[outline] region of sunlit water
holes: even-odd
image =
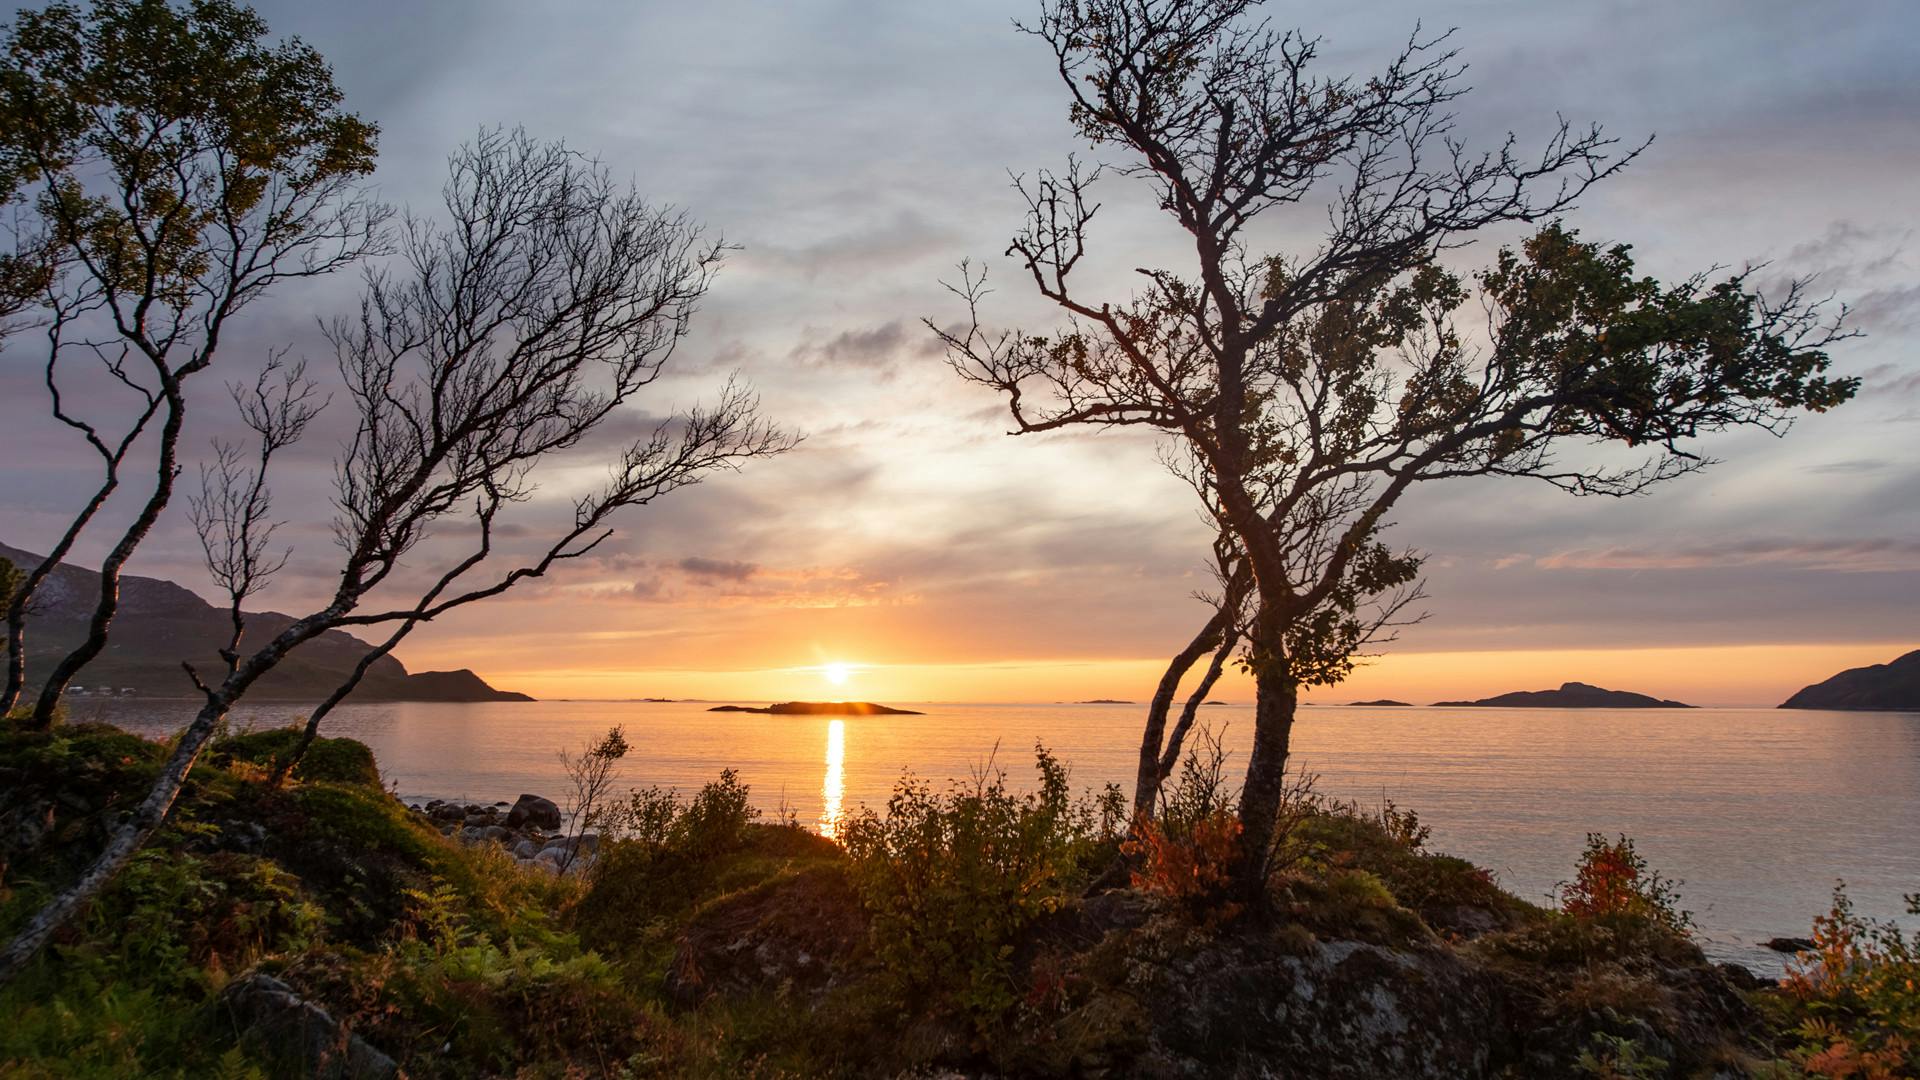
[[[1655,868],[1678,879],[1711,955],[1777,973],[1782,959],[1755,944],[1775,935],[1803,935],[1842,877],[1863,914],[1898,914],[1902,892],[1920,889],[1920,714],[1783,711],[1757,709],[1609,710],[1307,708],[1295,730],[1296,761],[1319,775],[1321,792],[1376,805],[1384,797],[1417,811],[1433,829],[1432,847],[1490,867],[1508,889],[1537,900],[1570,875],[1586,832],[1628,833]],[[692,789],[733,766],[768,812],[783,806],[824,832],[857,806],[881,807],[903,769],[934,781],[967,777],[993,754],[1016,782],[1031,777],[1031,747],[1039,739],[1071,766],[1076,786],[1118,781],[1130,790],[1142,709],[1123,705],[923,705],[925,716],[825,718],[706,712],[707,705],[556,701],[539,703],[358,705],[341,708],[327,729],[371,744],[389,784],[410,801],[438,797],[490,802],[531,791],[560,800],[564,785],[556,754],[621,723],[635,750],[623,763],[622,782]],[[149,734],[173,730],[187,719],[187,703],[110,701],[77,709]],[[1252,721],[1250,708],[1231,706],[1206,710],[1240,766]],[[236,728],[286,722],[298,709],[264,704],[235,714]]]

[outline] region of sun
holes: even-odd
[[[822,666],[820,670],[825,679],[830,683],[836,686],[845,685],[851,673],[851,668],[849,664],[842,662],[832,662]]]

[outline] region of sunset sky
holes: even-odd
[[[1167,655],[1202,622],[1208,530],[1143,435],[1010,436],[1002,403],[953,376],[920,319],[958,316],[940,282],[963,256],[986,261],[1000,286],[987,313],[998,322],[1052,326],[1001,254],[1022,213],[1007,174],[1057,166],[1077,150],[1046,47],[1010,28],[1029,3],[469,3],[441,5],[259,3],[275,32],[300,35],[331,60],[351,108],[382,126],[378,183],[386,199],[430,214],[449,151],[484,125],[505,124],[588,151],[737,244],[669,378],[611,433],[560,461],[508,537],[530,537],[597,475],[609,447],[711,393],[734,370],[758,387],[771,418],[806,437],[800,449],[635,512],[595,555],[532,587],[419,631],[399,655],[414,670],[471,666],[494,684],[544,697],[666,696],[996,701],[1146,696]],[[1654,146],[1568,218],[1588,236],[1633,243],[1643,269],[1663,277],[1760,260],[1774,277],[1817,272],[1866,336],[1836,348],[1836,369],[1864,380],[1858,401],[1775,438],[1744,432],[1702,446],[1725,463],[1634,501],[1580,500],[1523,480],[1434,483],[1403,501],[1392,537],[1428,553],[1429,618],[1346,685],[1309,694],[1318,703],[1387,696],[1423,701],[1585,681],[1706,704],[1774,704],[1805,683],[1920,646],[1920,64],[1920,6],[1901,0],[1826,5],[1768,0],[1558,3],[1476,0],[1446,4],[1272,5],[1271,16],[1327,38],[1325,73],[1370,72],[1415,26],[1454,26],[1476,90],[1458,105],[1460,134],[1487,145],[1509,130],[1537,142],[1560,114]],[[30,334],[9,342],[0,384],[0,541],[42,550],[94,478],[91,457],[47,417]],[[228,423],[221,387],[285,343],[331,370],[314,321],[353,302],[355,280],[284,290],[251,310],[198,390],[195,449]],[[294,611],[321,594],[332,554],[325,503],[338,429],[327,428],[290,456],[281,486],[296,558],[262,606]],[[1179,235],[1124,181],[1108,181],[1094,258],[1116,294],[1135,266],[1183,267]],[[131,570],[205,587],[182,502],[142,549]],[[1272,237],[1276,245],[1311,244],[1322,211],[1307,205]],[[1456,254],[1463,268],[1483,263],[1506,233]],[[1249,701],[1250,686],[1232,681],[1217,696]]]

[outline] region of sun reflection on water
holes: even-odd
[[[845,721],[833,718],[828,724],[825,763],[826,767],[822,785],[822,811],[819,827],[820,835],[836,840],[841,818],[844,793]]]

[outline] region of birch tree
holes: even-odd
[[[793,439],[763,419],[753,393],[729,382],[711,405],[672,418],[612,453],[601,485],[574,497],[570,512],[547,524],[529,506],[541,466],[582,445],[662,376],[727,250],[680,211],[652,206],[596,163],[562,146],[493,130],[453,156],[443,221],[409,217],[403,224],[397,266],[372,269],[358,313],[335,323],[329,333],[356,425],[336,464],[334,536],[342,557],[329,598],[266,641],[240,642],[242,589],[230,589],[237,634],[222,673],[190,672],[203,701],[151,790],[81,878],[35,916],[0,958],[0,977],[17,970],[63,922],[106,885],[167,815],[186,777],[223,717],[254,683],[304,643],[334,628],[386,630],[386,648],[414,626],[501,593],[593,551],[611,535],[615,517],[714,474],[790,448]],[[208,544],[217,575],[238,583],[253,580],[228,552],[260,551],[269,513],[247,498],[257,475],[241,468],[214,485],[213,506],[235,506],[248,542]],[[504,519],[517,512],[538,539],[517,556],[496,549]]]
[[[26,687],[26,623],[35,595],[124,484],[147,481],[103,562],[87,634],[77,647],[47,663],[29,723],[45,728],[72,678],[104,648],[117,612],[120,573],[174,494],[191,379],[213,365],[234,317],[280,284],[338,272],[374,249],[385,212],[359,185],[373,166],[377,129],[348,111],[324,59],[297,39],[274,43],[257,14],[228,0],[202,0],[182,9],[162,0],[97,0],[87,9],[64,3],[20,12],[7,32],[0,64],[0,196],[17,214],[12,250],[0,256],[0,310],[45,331],[40,366],[53,417],[99,457],[100,479],[42,558],[6,597],[6,673],[0,715],[12,709]]]

